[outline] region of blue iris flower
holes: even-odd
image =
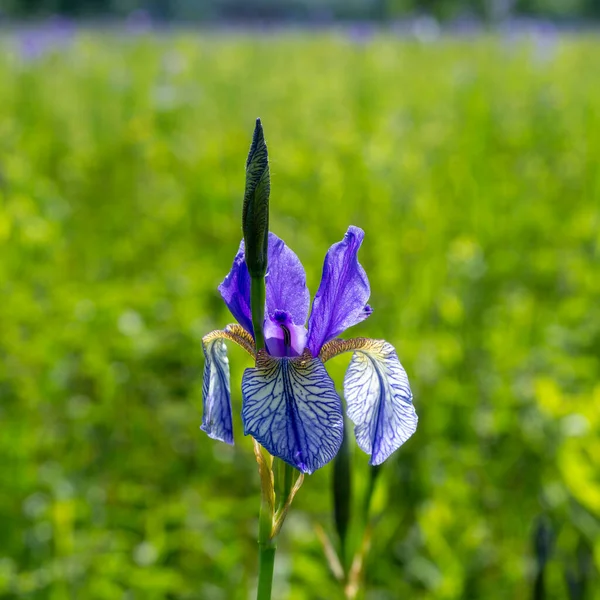
[[[267,450],[304,473],[311,473],[334,458],[342,444],[344,421],[341,401],[324,366],[325,361],[343,352],[354,352],[343,382],[348,417],[355,425],[355,434],[359,447],[371,456],[370,464],[379,465],[416,431],[417,420],[408,379],[392,345],[384,341],[361,338],[343,340],[336,338],[350,327],[366,319],[373,311],[367,303],[370,293],[368,278],[357,256],[365,234],[359,227],[350,226],[342,241],[331,246],[325,258],[321,282],[309,314],[310,299],[304,268],[295,253],[275,234],[269,232],[264,333],[266,349],[255,355],[250,299],[250,280],[242,241],[230,272],[219,287],[222,298],[239,324],[209,334],[203,338],[205,361],[203,389],[203,420],[201,428],[211,437],[232,444],[233,434],[228,361],[224,340],[235,341],[257,360],[255,367],[246,369],[242,381],[242,417],[245,434],[253,436]]]

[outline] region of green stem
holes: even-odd
[[[282,498],[284,505],[287,500],[291,492],[294,482],[294,467],[283,461],[283,466],[284,474],[283,479]]]
[[[352,522],[352,481],[351,462],[348,435],[348,431],[349,427],[345,426],[344,431],[342,444],[333,462],[333,496],[334,520],[339,542],[339,557],[345,572],[348,573],[351,566],[352,557],[348,547],[347,539],[350,526]]]
[[[258,538],[259,552],[259,570],[258,581],[257,600],[271,600],[271,595],[275,556],[276,546],[271,536],[273,522],[272,509],[264,499],[262,499],[259,518],[259,534]]]
[[[274,457],[274,471],[276,475],[275,481],[276,481],[277,502],[276,509],[278,511],[285,505],[294,484],[294,473],[295,469],[290,465],[281,459]]]
[[[271,537],[273,522],[273,510],[263,496],[261,503],[259,519],[259,534],[258,538],[259,550],[259,566],[257,600],[271,600],[272,585],[276,547]],[[264,277],[251,277],[251,308],[255,342],[257,352],[265,347],[263,330],[265,297],[265,282]]]
[[[257,352],[260,350],[265,348],[265,344],[263,332],[265,296],[265,282],[264,277],[251,277],[251,305],[252,321]]]
[[[375,489],[376,482],[380,473],[382,469],[382,465],[376,466],[370,466],[370,477],[366,495],[365,496],[363,507],[363,524],[366,529],[368,523],[372,497]]]
[[[267,544],[259,544],[259,572],[258,581],[257,600],[271,600],[272,585],[276,547],[272,542]]]

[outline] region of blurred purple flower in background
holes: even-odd
[[[366,22],[358,22],[349,26],[347,32],[348,39],[353,43],[357,45],[366,45],[373,40],[376,30],[373,24]]]
[[[558,49],[559,38],[556,25],[550,22],[541,22],[534,30],[532,34],[534,43],[533,56],[534,63],[540,65],[545,65],[552,62],[556,56]]]
[[[139,9],[131,12],[126,19],[126,30],[128,34],[139,35],[150,32],[153,28],[153,24],[151,16],[147,10]]]
[[[559,31],[556,25],[550,21],[537,19],[513,18],[505,21],[499,29],[502,34],[503,43],[508,53],[512,54],[520,48],[522,42],[529,42],[531,49],[531,58],[534,65],[539,68],[544,68],[555,59],[559,45]]]
[[[35,60],[52,52],[61,50],[69,46],[72,42],[75,36],[75,28],[72,22],[63,17],[56,16],[39,25],[25,28],[19,31],[17,35],[17,44],[20,56],[27,61],[31,60]]]
[[[441,36],[441,29],[437,20],[432,16],[428,15],[424,15],[415,20],[412,27],[412,33],[418,41],[425,44],[434,42]]]

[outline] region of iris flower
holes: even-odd
[[[203,348],[206,359],[203,386],[203,420],[201,429],[213,438],[233,445],[233,433],[228,360],[224,339],[236,342],[256,359],[255,367],[245,369],[242,381],[242,418],[245,435],[250,435],[271,454],[290,464],[303,473],[311,473],[334,458],[342,443],[344,422],[342,402],[324,366],[326,361],[344,352],[354,352],[344,379],[344,392],[348,417],[354,423],[356,440],[360,448],[369,455],[372,466],[382,463],[416,431],[417,420],[408,379],[393,346],[386,341],[361,338],[342,340],[338,338],[345,330],[367,318],[373,311],[367,303],[370,293],[368,277],[357,256],[365,234],[359,227],[350,226],[342,240],[330,247],[325,258],[321,282],[309,313],[310,298],[304,269],[296,254],[275,234],[269,232],[265,314],[263,330],[266,348],[256,354],[250,302],[250,280],[242,241],[230,272],[219,287],[220,294],[238,323],[203,337]]]

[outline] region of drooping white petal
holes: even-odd
[[[341,444],[343,435],[343,419],[341,401],[321,360],[312,357],[307,353],[297,358],[273,358],[261,352],[255,368],[246,369],[242,382],[243,405],[242,414],[245,434],[251,435],[272,454],[291,464],[304,473],[310,473],[323,466],[335,456]]]
[[[230,378],[229,363],[226,346],[222,339],[215,339],[207,343],[203,343],[205,358],[203,385],[203,416],[201,428],[212,438],[228,443],[233,444],[232,414],[230,396]]]
[[[359,447],[366,453],[371,455],[371,464],[376,465],[381,464],[415,432],[418,419],[412,403],[412,394],[406,373],[399,361],[394,346],[382,340],[361,339],[362,346],[356,347],[344,380],[344,392],[347,404],[347,414],[356,426],[355,434]]]
[[[229,361],[227,355],[227,350],[224,340],[233,341],[246,350],[250,355],[254,357],[254,343],[250,334],[239,325],[228,325],[223,331],[214,331],[204,337],[202,342],[205,359],[203,378],[203,416],[201,428],[212,438],[228,443],[233,444],[232,416],[230,394],[230,380]]]

